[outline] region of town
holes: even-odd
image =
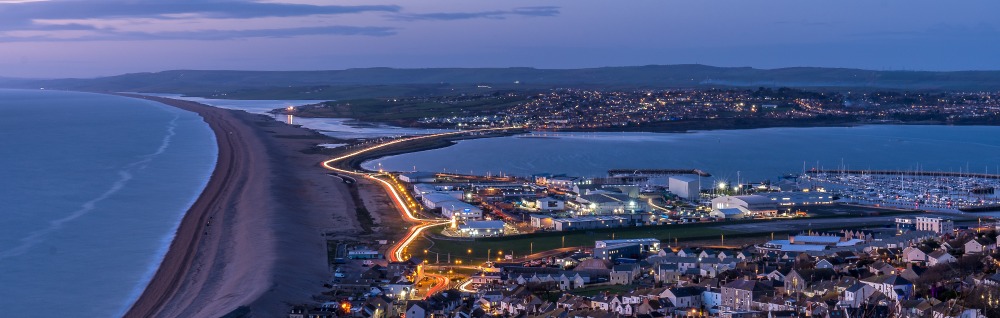
[[[849,173],[813,170],[777,181],[716,180],[707,172],[695,169],[615,169],[598,178],[545,174],[522,176],[416,172],[370,172],[399,197],[400,206],[426,221],[404,242],[339,242],[332,257],[335,273],[322,306],[297,306],[288,316],[294,318],[321,317],[656,317],[997,317],[1000,313],[1000,222],[959,209],[995,210],[995,200],[957,200],[958,195],[984,198],[993,194],[995,175],[937,174],[932,178],[875,171]],[[942,198],[932,210],[917,210],[913,198],[955,196],[955,207]],[[904,183],[911,197],[872,194],[865,191],[903,191],[883,185]]]
[[[413,97],[408,101],[393,100],[384,102],[389,106],[396,103],[433,102],[452,105],[463,102],[462,110],[449,116],[423,117],[418,120],[418,124],[461,128],[497,125],[522,125],[532,129],[591,130],[637,128],[648,130],[667,129],[658,124],[669,123],[675,127],[686,121],[719,123],[720,128],[740,128],[750,120],[778,125],[832,124],[913,122],[982,123],[994,120],[1000,112],[1000,97],[994,92],[943,93],[862,91],[856,92],[812,91],[788,88],[637,90],[626,91],[575,89],[566,88],[536,93],[519,91],[470,96]],[[496,104],[500,106],[478,109],[473,105]]]

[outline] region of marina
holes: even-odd
[[[965,173],[930,171],[864,170],[808,170],[800,181],[814,187],[821,187],[840,197],[843,202],[884,207],[915,209],[940,212],[980,212],[1000,210],[1000,198],[996,194],[995,189],[1000,186],[1000,175],[980,173]]]

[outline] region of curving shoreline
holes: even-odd
[[[162,261],[148,285],[124,317],[218,317],[237,311],[251,317],[271,317],[287,314],[288,304],[308,302],[312,296],[322,291],[322,285],[329,275],[326,254],[326,237],[357,236],[361,229],[354,215],[354,203],[344,185],[330,180],[316,164],[326,157],[301,151],[326,138],[310,130],[273,121],[265,116],[218,108],[188,101],[138,95],[120,94],[124,96],[155,101],[199,114],[215,133],[219,149],[215,169],[204,190],[184,216]]]

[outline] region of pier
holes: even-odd
[[[709,177],[712,175],[699,169],[612,169],[608,171],[608,177],[617,177],[634,175],[655,176],[684,175],[697,175],[703,177]]]

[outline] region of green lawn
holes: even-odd
[[[484,238],[474,241],[466,240],[424,239],[414,241],[407,252],[414,256],[422,256],[432,263],[436,261],[436,253],[440,253],[440,262],[447,262],[449,255],[452,263],[459,259],[463,265],[479,264],[487,260],[487,252],[490,260],[496,261],[498,257],[512,253],[517,257],[527,254],[565,247],[593,247],[595,240],[635,238],[658,238],[665,244],[673,245],[675,241],[682,243],[691,240],[702,240],[720,238],[724,234],[727,239],[741,237],[755,237],[766,238],[771,232],[761,231],[753,232],[724,230],[717,228],[723,224],[715,223],[654,226],[594,230],[590,231],[552,232],[504,237]],[[823,230],[844,229],[839,225],[832,225],[826,228],[818,227],[811,229],[819,231]]]
[[[427,260],[435,262],[435,253],[441,253],[441,262],[445,262],[449,253],[452,260],[462,260],[464,264],[477,264],[485,261],[488,253],[494,261],[499,257],[512,253],[516,256],[564,247],[572,247],[576,246],[593,247],[595,240],[654,237],[666,242],[668,238],[677,238],[682,241],[686,239],[714,237],[724,233],[736,235],[734,231],[724,231],[707,225],[671,226],[643,227],[623,228],[614,230],[580,231],[561,233],[549,233],[511,237],[486,238],[475,241],[463,241],[436,239],[432,242],[428,239],[415,241],[408,252],[415,256],[424,255],[423,251],[427,249]],[[502,254],[497,253],[502,250]]]

